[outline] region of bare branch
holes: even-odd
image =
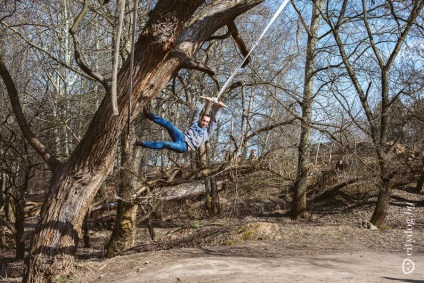
[[[78,69],[74,68],[63,61],[59,60],[59,59],[52,55],[52,53],[41,47],[42,46],[37,45],[23,35],[17,30],[12,26],[8,25],[4,22],[0,21],[0,25],[1,24],[27,43],[29,46],[39,51],[46,56],[65,68],[80,75],[89,78],[86,74],[82,72]]]
[[[231,35],[231,31],[229,30],[224,34],[222,35],[212,36],[207,39],[209,41],[217,40],[221,40],[229,38]]]
[[[5,65],[1,56],[0,57],[0,75],[4,81],[15,116],[24,136],[31,145],[43,159],[52,171],[61,163],[47,148],[35,135],[31,130],[22,111],[22,108],[19,99],[17,90],[14,82],[10,74]]]
[[[13,8],[10,8],[10,11],[6,11],[8,10],[6,6],[4,9],[3,7],[1,12],[3,12],[3,11],[7,13],[7,14],[1,17],[0,18],[0,22],[1,22],[5,19],[12,16],[16,11],[16,1],[18,0],[15,0],[13,4]],[[7,2],[4,4],[2,5],[7,6]]]
[[[122,31],[123,21],[125,9],[125,0],[120,0],[119,17],[117,30],[116,35],[116,39],[114,52],[113,56],[112,77],[112,87],[111,91],[112,105],[114,115],[118,115],[119,113],[117,103],[117,78],[118,70],[119,54],[120,42]],[[134,12],[135,13],[136,9]]]
[[[215,75],[215,71],[213,68],[206,65],[202,63],[197,62],[188,58],[187,59],[183,64],[183,68],[195,70],[197,70],[205,73],[212,77]]]
[[[182,65],[182,68],[186,68],[187,69],[200,71],[205,73],[209,75],[215,83],[219,89],[219,84],[218,80],[214,77],[215,73],[215,71],[213,68],[201,63],[195,61],[191,59],[183,54],[180,54],[185,57],[184,58]]]
[[[74,44],[74,50],[75,60],[79,67],[87,74],[101,83],[107,92],[111,91],[110,90],[110,87],[105,78],[100,74],[93,71],[87,66],[82,62],[81,55],[81,50],[79,40],[76,34],[76,32],[80,23],[86,14],[89,10],[88,6],[88,2],[89,1],[85,0],[83,6],[83,8],[80,13],[75,20],[72,26],[69,31],[69,32],[72,36]]]
[[[7,227],[12,233],[13,234],[15,235],[17,232],[14,226],[15,225],[13,225],[5,219],[2,216],[0,219],[0,224],[1,224]]]
[[[296,119],[297,118],[292,118],[292,119],[274,124],[269,125],[256,130],[245,138],[244,141],[245,142],[258,135],[263,132],[265,132],[273,130],[275,128],[285,125],[289,125],[293,123]]]

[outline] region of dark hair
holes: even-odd
[[[204,114],[203,113],[202,118],[204,117],[208,117],[210,118],[212,117],[208,114]]]

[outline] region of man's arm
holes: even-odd
[[[209,136],[211,136],[215,130],[217,126],[217,123],[221,115],[221,111],[223,107],[220,105],[219,105],[217,110],[212,120],[209,125],[208,132]]]
[[[199,103],[197,106],[193,115],[191,125],[193,125],[193,124],[198,122],[199,118],[199,115],[201,111],[204,107],[204,104],[203,103]]]

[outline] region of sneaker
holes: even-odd
[[[138,138],[136,138],[135,145],[137,146],[141,146],[142,145],[142,141]]]

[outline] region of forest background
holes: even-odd
[[[186,129],[200,96],[215,96],[260,34],[278,6],[274,1],[194,1],[189,5],[183,1],[142,1],[137,5],[137,21],[133,27],[133,1],[126,1],[119,49],[115,48],[121,1],[3,1],[0,5],[0,73],[2,80],[0,87],[0,167],[1,179],[0,202],[2,213],[0,220],[4,233],[12,234],[16,247],[16,259],[22,259],[29,253],[24,279],[28,282],[43,282],[72,271],[79,238],[83,237],[84,218],[104,202],[118,205],[113,233],[105,250],[110,258],[133,246],[139,216],[148,219],[159,207],[156,193],[160,188],[199,180],[204,184],[205,196],[202,217],[225,216],[225,210],[219,199],[218,190],[233,188],[237,175],[266,172],[263,183],[254,184],[259,191],[271,177],[278,190],[280,202],[286,204],[284,213],[294,219],[310,218],[309,202],[350,186],[365,188],[360,195],[373,203],[373,211],[368,220],[380,229],[384,227],[394,188],[411,185],[422,199],[424,178],[423,119],[424,53],[422,0],[291,1],[253,53],[248,64],[239,72],[221,98],[227,104],[214,138],[196,153],[186,154],[141,149],[134,146],[136,136],[145,140],[166,140],[168,134],[142,118],[141,111],[147,104],[153,112]],[[29,235],[25,228],[29,217],[28,210],[34,205],[41,209],[38,231]],[[134,67],[130,67],[132,30],[136,36]],[[114,51],[119,51],[115,60],[118,70],[116,92],[113,83]],[[118,96],[117,109],[112,109],[114,92]],[[105,197],[107,190],[113,190],[113,197]],[[24,242],[32,235],[31,248]],[[402,205],[406,207],[409,200],[401,198]],[[130,80],[130,71],[134,72],[134,81]],[[52,258],[58,264],[51,267]]]

